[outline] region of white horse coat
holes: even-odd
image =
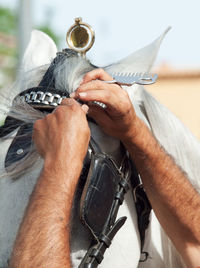
[[[112,267],[119,268],[124,267],[128,268],[141,267],[155,268],[169,267],[174,268],[183,267],[183,264],[178,254],[161,228],[153,213],[151,223],[146,235],[144,250],[148,252],[150,256],[146,262],[139,262],[140,258],[140,240],[137,225],[137,217],[131,191],[129,191],[122,206],[120,207],[118,217],[127,216],[127,220],[125,224],[116,235],[110,248],[106,251],[103,262],[98,266],[101,268],[108,268]],[[140,86],[135,86],[123,88],[128,91],[129,95],[137,114],[149,127],[168,153],[172,155],[178,164],[187,172],[188,176],[195,187],[199,188],[200,147],[198,142],[193,136],[173,114],[159,103],[148,93]],[[3,177],[0,181],[0,268],[7,267],[7,261],[9,259],[17,232],[30,196],[41,170],[42,166],[41,159],[37,155],[37,160],[32,170],[28,170],[17,180],[13,181],[9,176]],[[22,91],[33,86],[37,86],[52,60],[56,55],[56,47],[52,40],[46,35],[37,31],[33,31],[31,40],[25,54],[20,77],[14,86],[10,91],[3,90],[0,100],[1,110],[9,112],[9,108],[14,97]],[[165,33],[160,37],[148,46],[138,51],[121,61],[105,68],[107,72],[148,72],[152,66]],[[70,92],[75,91],[81,80],[80,70],[87,70],[89,63],[83,59],[76,59],[65,63],[64,68],[59,69],[55,74],[56,80],[56,88],[68,89]],[[78,214],[75,209],[75,204],[73,213],[74,225],[72,229],[71,252],[72,263],[74,268],[78,267],[89,245],[88,234],[80,222]],[[102,146],[106,152],[116,157],[120,157],[119,148],[119,141],[104,134],[98,127],[91,123],[91,133]],[[4,160],[8,149],[12,139],[0,139],[0,169],[4,174]],[[41,117],[40,113],[34,115],[28,111],[26,113],[18,111],[18,115],[29,123]]]

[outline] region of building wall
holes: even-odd
[[[176,73],[170,72],[172,73],[166,73],[160,74],[157,82],[153,85],[146,87],[147,90],[162,103],[170,109],[193,133],[200,140],[200,72],[180,73]]]

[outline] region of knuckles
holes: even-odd
[[[99,69],[95,69],[91,71],[86,74],[85,73],[84,80],[86,80],[88,81],[94,79],[97,75],[102,74],[106,73],[105,72],[102,68],[97,68]]]
[[[125,107],[129,110],[132,106],[132,104],[128,94],[127,91],[123,90],[122,90],[121,94],[122,92],[122,99],[121,102],[122,100],[124,104],[124,108]]]
[[[112,80],[112,77],[102,68],[98,68],[96,71],[98,72],[98,76],[104,78],[105,78],[106,81],[107,79],[110,80]]]
[[[58,106],[53,114],[54,116],[55,114],[55,117],[59,119],[60,118],[64,118],[64,116],[67,111],[68,110],[66,106]]]
[[[47,114],[44,118],[44,120],[49,121],[52,119],[52,114],[51,113]]]
[[[72,110],[72,111],[76,111],[78,110],[80,105],[73,99],[71,98],[67,98],[69,99],[64,99],[61,104],[62,105],[60,105],[55,109],[54,113],[59,116],[62,116],[68,113]]]
[[[75,100],[71,99],[69,102],[65,102],[66,105],[61,105],[56,108],[55,111],[51,114],[49,115],[55,116],[56,120],[58,120],[60,123],[65,121],[65,120],[69,121],[70,120],[81,120],[85,118],[86,118],[85,112],[82,109],[79,103],[78,104]]]
[[[84,80],[88,81],[92,79],[92,74],[93,73],[89,72],[86,74],[85,75],[83,79],[84,82]]]
[[[33,126],[33,130],[35,131],[36,129],[36,131],[40,130],[40,129],[43,124],[43,119],[39,119],[37,120],[36,120]]]
[[[66,106],[75,105],[76,103],[76,101],[74,99],[70,98],[64,98],[61,103],[61,106]],[[59,105],[58,107],[60,107]]]
[[[106,84],[102,85],[103,82],[100,80],[94,80],[90,82],[91,84],[92,89],[95,90],[103,89],[103,88],[105,85]]]
[[[104,69],[100,68],[98,68],[97,71],[100,75],[104,75],[107,74]]]
[[[91,71],[86,74],[85,75],[83,79],[83,81],[87,81],[88,82],[94,79],[101,77],[101,78],[106,77],[104,78],[108,77],[108,75],[104,69],[102,68],[97,68],[99,69],[95,69]]]

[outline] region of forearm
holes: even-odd
[[[135,126],[139,129],[138,134],[136,131],[131,139],[131,135],[123,141],[129,151],[134,162],[135,163],[140,174],[149,199],[154,210],[162,226],[177,248],[185,260],[189,267],[195,267],[200,264],[200,224],[200,199],[199,195],[187,179],[186,175],[175,164],[173,160],[161,147],[144,124],[138,118]],[[191,255],[191,249],[193,250]]]
[[[69,231],[70,225],[70,213],[74,194],[82,166],[82,162],[69,159],[65,159],[65,167],[61,167],[60,163],[53,161],[53,163],[49,162],[44,164],[44,167],[36,186],[33,192],[16,240],[11,260],[10,267],[53,267],[70,267]]]
[[[145,125],[137,117],[134,109],[126,91],[121,88],[117,85],[108,84],[103,82],[112,79],[105,71],[99,69],[95,69],[84,76],[83,81],[72,97],[88,103],[89,107],[89,114],[102,128],[104,132],[121,140],[124,144],[131,155],[143,180],[144,186],[153,208],[161,224],[181,254],[184,258],[186,263],[191,267],[199,266],[198,259],[200,259],[199,249],[200,239],[200,198],[198,194],[189,182],[184,174],[175,164],[171,157],[166,154],[156,141]],[[105,110],[96,105],[92,105],[93,101],[103,102],[106,106]],[[189,254],[191,248],[196,249]],[[197,261],[193,261],[196,257]]]

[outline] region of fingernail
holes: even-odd
[[[88,113],[89,107],[85,104],[84,104],[81,106],[83,111],[87,114]]]
[[[75,92],[72,92],[70,95],[71,98],[75,97],[76,93],[75,95]]]
[[[79,95],[81,97],[86,97],[87,95],[87,93],[85,92],[80,92]]]

